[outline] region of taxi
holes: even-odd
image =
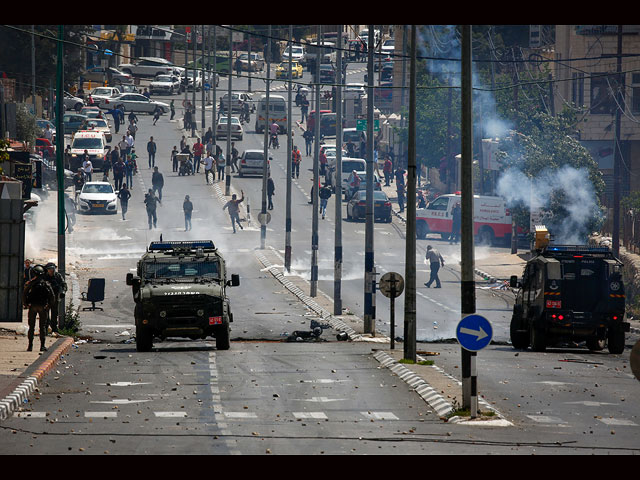
[[[284,61],[279,64],[276,69],[276,79],[288,79],[289,71],[289,61]],[[293,60],[292,65],[292,78],[302,78],[303,74],[303,68],[301,64]]]

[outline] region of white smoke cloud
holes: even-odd
[[[497,183],[497,193],[506,199],[508,204],[522,203],[533,212],[542,210],[555,243],[562,244],[585,244],[585,235],[588,231],[588,227],[595,214],[599,212],[596,193],[586,168],[578,169],[567,165],[557,169],[547,169],[534,178],[530,178],[522,172],[513,168],[503,172]],[[549,211],[550,204],[554,198],[563,198],[562,206],[567,212],[567,216],[561,219],[552,217]]]

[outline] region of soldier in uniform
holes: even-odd
[[[64,299],[67,289],[67,285],[62,274],[56,270],[56,265],[53,263],[49,263],[45,265],[46,273],[45,279],[49,282],[54,294],[54,303],[50,305],[51,309],[50,316],[50,324],[53,332],[58,332],[58,318],[59,304],[61,299]]]
[[[40,351],[46,351],[45,342],[47,330],[48,310],[55,300],[53,291],[49,283],[45,278],[45,268],[41,265],[36,265],[33,269],[35,277],[25,285],[23,293],[23,305],[29,309],[28,316],[28,322],[29,326],[28,335],[28,347],[27,351],[32,351],[35,326],[36,314],[39,318],[39,325],[41,345]]]

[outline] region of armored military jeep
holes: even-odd
[[[233,319],[226,291],[226,287],[239,285],[239,276],[235,274],[231,275],[231,280],[227,281],[227,273],[224,259],[211,241],[162,241],[152,242],[137,264],[137,275],[127,274],[126,283],[131,286],[135,305],[134,311],[136,330],[136,345],[138,351],[151,351],[154,337],[158,337],[162,340],[169,337],[184,337],[194,339],[203,339],[210,336],[215,338],[217,350],[226,350],[230,348],[230,323]]]
[[[595,247],[567,245],[541,247],[527,263],[521,281],[514,275],[510,280],[511,287],[518,288],[510,328],[511,341],[514,348],[525,349],[530,346],[535,351],[544,351],[546,347],[563,342],[585,342],[588,349],[595,351],[604,349],[606,345],[610,353],[621,354],[625,346],[625,332],[630,331],[630,324],[624,321],[625,309],[625,295],[622,277],[622,264],[607,247]]]

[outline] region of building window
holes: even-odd
[[[584,105],[584,73],[572,73],[572,100],[573,104],[580,108]]]
[[[631,87],[632,97],[632,114],[636,114],[640,113],[640,74],[634,73],[632,76],[632,83]]]
[[[617,76],[615,74],[597,73],[593,73],[591,77],[590,106],[590,112],[593,114],[614,114],[617,107],[614,96],[618,88]],[[621,86],[624,95],[624,83],[622,80]]]

